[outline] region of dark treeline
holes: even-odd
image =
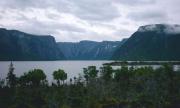
[[[140,65],[161,65],[165,64],[174,65],[180,65],[180,61],[128,61],[130,62],[126,61],[116,61],[114,62],[108,63],[104,63],[104,65],[118,66],[121,65],[135,65],[133,66]]]
[[[12,63],[11,63],[8,74],[6,79],[0,81],[0,107],[3,108],[180,108],[180,71],[174,71],[172,66],[167,64],[163,65],[159,69],[154,69],[151,67],[146,67],[136,68],[132,67],[128,68],[125,64],[119,69],[113,69],[110,65],[105,65],[98,70],[97,70],[95,66],[90,66],[83,69],[83,74],[77,77],[71,78],[67,81],[68,76],[64,70],[60,69],[53,72],[53,77],[55,82],[51,84],[48,83],[45,73],[40,69],[35,69],[23,74],[22,76],[18,77],[14,74],[14,68]]]

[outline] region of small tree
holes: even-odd
[[[122,66],[121,69],[117,69],[115,72],[114,79],[117,81],[124,81],[124,82],[129,80],[130,74],[127,66]]]
[[[11,62],[9,67],[9,71],[6,78],[7,80],[7,84],[10,86],[8,87],[12,87],[11,88],[16,86],[17,79],[15,74],[14,73],[14,69],[15,69],[12,62]]]
[[[29,72],[24,74],[24,75],[19,78],[19,82],[21,86],[25,86],[29,85],[36,86],[36,87],[40,85],[45,83],[46,81],[46,76],[44,72],[42,71],[44,70],[38,69],[33,69],[35,70],[30,70]]]
[[[100,68],[101,70],[101,77],[106,81],[110,81],[113,77],[113,72],[114,72],[112,67],[110,65],[106,65]]]
[[[64,85],[64,82],[67,78],[67,73],[63,72],[65,71],[61,69],[58,70],[53,72],[53,77],[57,82],[57,83],[60,87],[60,81],[62,81]]]
[[[96,78],[98,75],[98,69],[97,71],[96,66],[88,66],[88,68],[83,68],[84,76],[84,77],[88,83],[89,79]]]

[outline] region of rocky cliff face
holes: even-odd
[[[57,45],[54,38],[51,36],[41,36],[24,33],[16,30],[12,30],[0,29],[0,60],[54,60],[65,59],[64,55],[61,52],[57,46]]]
[[[157,24],[153,24],[155,25],[151,25],[141,26],[138,30],[138,31],[133,34],[124,44],[115,51],[112,57],[113,59],[118,60],[116,59],[123,60],[180,60],[180,25],[173,25]]]
[[[99,42],[91,41],[87,41],[73,42],[75,43],[71,42],[60,42],[58,43],[59,47],[67,59],[74,60],[106,60],[110,59],[115,49],[122,44],[125,40],[123,42],[117,41],[107,41]]]

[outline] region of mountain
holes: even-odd
[[[112,57],[115,60],[180,60],[180,25],[176,25],[158,24],[153,24],[155,25],[150,25],[142,26],[127,40],[124,44],[115,51]]]
[[[124,43],[125,39],[122,42],[118,41],[104,41],[100,42],[90,41],[85,40],[87,41],[73,42],[60,42],[58,43],[59,47],[67,59],[72,60],[106,60],[110,59],[115,49],[123,43]]]
[[[20,31],[14,30],[7,30],[3,28],[1,28],[0,31],[0,60],[56,60],[65,59],[64,55],[61,52],[57,46],[57,45],[54,38],[53,37],[48,35],[43,36],[28,34]]]

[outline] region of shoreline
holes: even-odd
[[[118,66],[123,65],[161,65],[165,64],[176,65],[180,65],[180,61],[116,61],[114,62],[106,63],[102,64],[105,65]]]

